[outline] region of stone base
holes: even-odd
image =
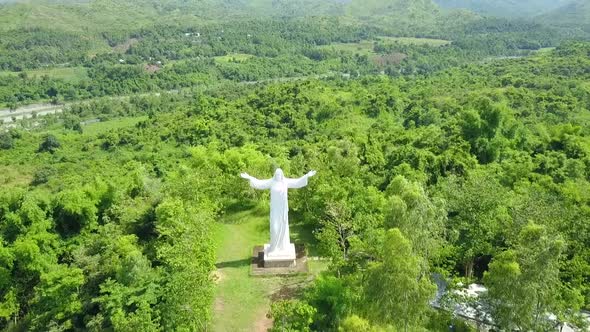
[[[296,266],[296,252],[294,244],[290,244],[286,250],[278,252],[269,253],[270,244],[265,244],[264,249],[263,264],[265,268],[288,267],[292,267]]]
[[[306,274],[309,272],[305,247],[302,245],[295,245],[296,257],[295,262],[289,266],[280,267],[275,266],[271,267],[264,263],[264,247],[261,245],[253,248],[251,264],[250,275],[254,277],[288,276]]]

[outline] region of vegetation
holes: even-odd
[[[558,8],[568,3],[568,0],[559,0],[555,1],[543,0],[526,0],[517,2],[504,0],[492,1],[476,0],[472,1],[460,0],[436,0],[435,2],[445,8],[462,8],[469,9],[482,14],[504,17],[514,17],[512,16],[530,17],[549,12]]]
[[[564,321],[583,327],[580,309],[590,309],[590,114],[590,44],[583,29],[519,20],[486,18],[460,11],[442,11],[429,1],[300,2],[250,1],[229,7],[229,20],[219,20],[219,2],[204,2],[197,16],[193,2],[157,1],[134,2],[78,1],[7,4],[0,9],[0,66],[7,71],[0,79],[0,102],[10,107],[40,101],[67,102],[62,113],[21,120],[0,130],[0,328],[10,330],[220,331],[244,328],[259,316],[271,331],[445,331],[452,324],[458,332],[471,330],[443,307],[436,311],[432,305],[440,279],[452,290],[473,282],[483,283],[489,291],[477,301],[480,309],[499,329],[542,330]],[[289,176],[313,169],[319,171],[307,188],[289,195],[294,240],[308,246],[312,273],[308,276],[261,279],[249,277],[251,247],[267,238],[265,193],[253,190],[237,176],[242,170],[258,177],[268,176],[279,164]],[[126,20],[138,20],[132,29]]]

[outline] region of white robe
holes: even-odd
[[[270,189],[271,194],[270,207],[270,241],[269,254],[278,253],[287,250],[290,243],[290,239],[288,219],[288,189],[292,189],[305,187],[308,183],[308,176],[306,175],[297,179],[284,178],[280,180],[273,178],[265,180],[261,180],[253,178],[250,179],[250,187],[261,190]]]

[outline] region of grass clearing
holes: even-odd
[[[375,40],[390,43],[397,43],[411,45],[409,44],[418,45],[427,45],[435,47],[445,46],[451,43],[451,41],[447,40],[427,38],[403,37],[379,37]]]
[[[119,118],[107,121],[88,124],[83,126],[84,135],[91,136],[95,136],[102,133],[112,130],[128,127],[134,126],[141,121],[148,119],[148,116],[138,116],[140,117],[135,117]]]
[[[349,52],[362,55],[372,55],[376,54],[374,51],[374,42],[380,42],[388,44],[392,44],[396,43],[408,45],[412,44],[415,45],[426,45],[434,47],[438,47],[447,45],[451,43],[451,41],[439,39],[408,37],[378,37],[373,40],[364,40],[354,43],[334,43],[327,45],[319,46],[322,48],[333,49],[340,51]]]
[[[217,226],[215,237],[217,245],[217,270],[215,274],[217,282],[213,312],[212,331],[266,331],[273,323],[266,317],[271,301],[296,291],[313,279],[313,274],[326,268],[326,261],[309,261],[311,274],[307,276],[283,277],[249,277],[251,252],[254,245],[261,244],[268,242],[269,234],[268,206],[263,203],[257,206],[248,207],[244,210],[230,212],[221,219]],[[292,241],[304,241],[311,236],[304,227],[293,226]]]
[[[254,55],[242,53],[230,53],[230,54],[223,56],[218,56],[214,57],[215,62],[218,63],[239,62],[243,62],[248,60],[254,57]]]
[[[544,54],[549,53],[557,48],[555,47],[544,47],[546,48],[541,48],[535,51],[536,54]]]
[[[67,82],[76,83],[88,78],[87,69],[83,67],[77,66],[79,67],[62,67],[46,68],[24,71],[29,77],[33,77],[40,78],[45,75],[57,79],[61,79]],[[0,73],[0,77],[12,75],[15,76],[19,75],[19,72],[14,72],[4,71]]]
[[[374,41],[370,40],[365,40],[355,43],[334,43],[327,45],[319,46],[322,48],[330,49],[334,49],[337,51],[341,51],[353,53],[363,55],[371,55],[375,54],[373,50],[374,48]]]
[[[33,171],[30,166],[25,166],[17,168],[19,169],[6,165],[0,165],[0,187],[7,187],[5,188],[17,187],[26,188],[31,182],[33,178]]]

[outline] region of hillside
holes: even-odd
[[[573,0],[518,0],[520,1],[511,0],[434,0],[437,4],[444,8],[451,8],[455,9],[460,8],[468,9],[481,14],[490,16],[507,17],[530,17],[545,13],[558,8]]]
[[[167,331],[172,330],[253,330],[256,321],[272,313],[276,330],[331,332],[352,325],[347,331],[367,331],[369,326],[414,331],[446,331],[451,324],[471,332],[464,323],[428,306],[436,290],[430,273],[437,271],[451,282],[481,282],[491,291],[485,299],[495,323],[506,329],[519,323],[523,330],[540,331],[548,324],[547,311],[571,322],[590,301],[590,222],[590,73],[589,44],[573,43],[526,58],[478,62],[422,76],[393,78],[382,75],[222,87],[203,93],[173,93],[122,98],[105,98],[69,106],[64,114],[19,122],[19,127],[0,131],[0,297],[0,329],[46,331],[48,325],[61,330]],[[318,171],[307,187],[289,194],[293,231],[313,255],[323,257],[323,276],[257,279],[248,276],[250,249],[268,238],[266,192],[251,190],[238,174],[245,171],[260,178],[267,176],[279,164],[291,176],[313,169]],[[440,53],[420,60],[433,63]],[[516,306],[520,316],[510,314]]]
[[[246,0],[242,1],[244,14],[252,16],[257,16],[263,14],[274,16],[287,16],[291,17],[298,16],[320,16],[325,15],[329,16],[338,15],[344,15],[346,4],[337,0],[327,0],[323,1],[319,0]],[[232,7],[231,2],[228,6]]]
[[[368,16],[389,16],[413,18],[420,18],[433,15],[437,12],[438,7],[430,0],[420,0],[416,1],[406,0],[370,0],[366,1],[360,0],[351,0],[347,5],[347,11],[350,15],[363,17]]]
[[[565,26],[578,27],[586,30],[584,31],[590,32],[590,1],[584,0],[576,0],[572,2],[536,18],[536,19],[541,21]]]
[[[200,5],[185,5],[181,2],[162,2],[146,0],[137,2],[132,1],[93,0],[91,1],[64,1],[55,2],[47,1],[32,2],[26,1],[0,6],[0,26],[1,30],[24,28],[41,28],[82,33],[91,33],[109,31],[128,31],[137,29],[147,25],[153,24],[155,20],[175,22],[175,20],[191,22],[194,17],[209,15],[206,5],[200,13]]]
[[[551,331],[566,324],[584,329],[584,310],[590,309],[590,33],[587,0],[462,1],[402,0],[0,0],[0,331],[149,331],[362,332],[369,331],[474,332],[477,328],[502,331]],[[267,242],[277,223],[297,249],[297,275],[269,267],[255,248]],[[288,208],[269,225],[269,192],[252,189],[270,177],[279,166],[289,179],[305,175],[305,185],[276,177],[269,189],[288,197]],[[479,298],[457,296],[474,289],[485,290]]]
[[[343,1],[333,0],[206,0],[195,2],[188,2],[175,0],[157,1],[150,0],[132,1],[92,0],[43,0],[39,1],[17,0],[1,7],[0,16],[11,15],[11,22],[0,22],[0,28],[24,26],[41,26],[66,27],[72,24],[79,27],[84,22],[91,28],[102,25],[103,29],[108,24],[116,24],[112,28],[130,26],[136,27],[146,23],[148,19],[160,21],[171,21],[175,19],[195,17],[217,19],[229,16],[248,16],[252,17],[273,16],[328,16],[348,14],[352,16],[384,15],[399,16],[410,14],[421,16],[422,12],[436,12],[436,5],[429,0],[414,1],[400,0],[375,0],[371,1],[349,0]]]

